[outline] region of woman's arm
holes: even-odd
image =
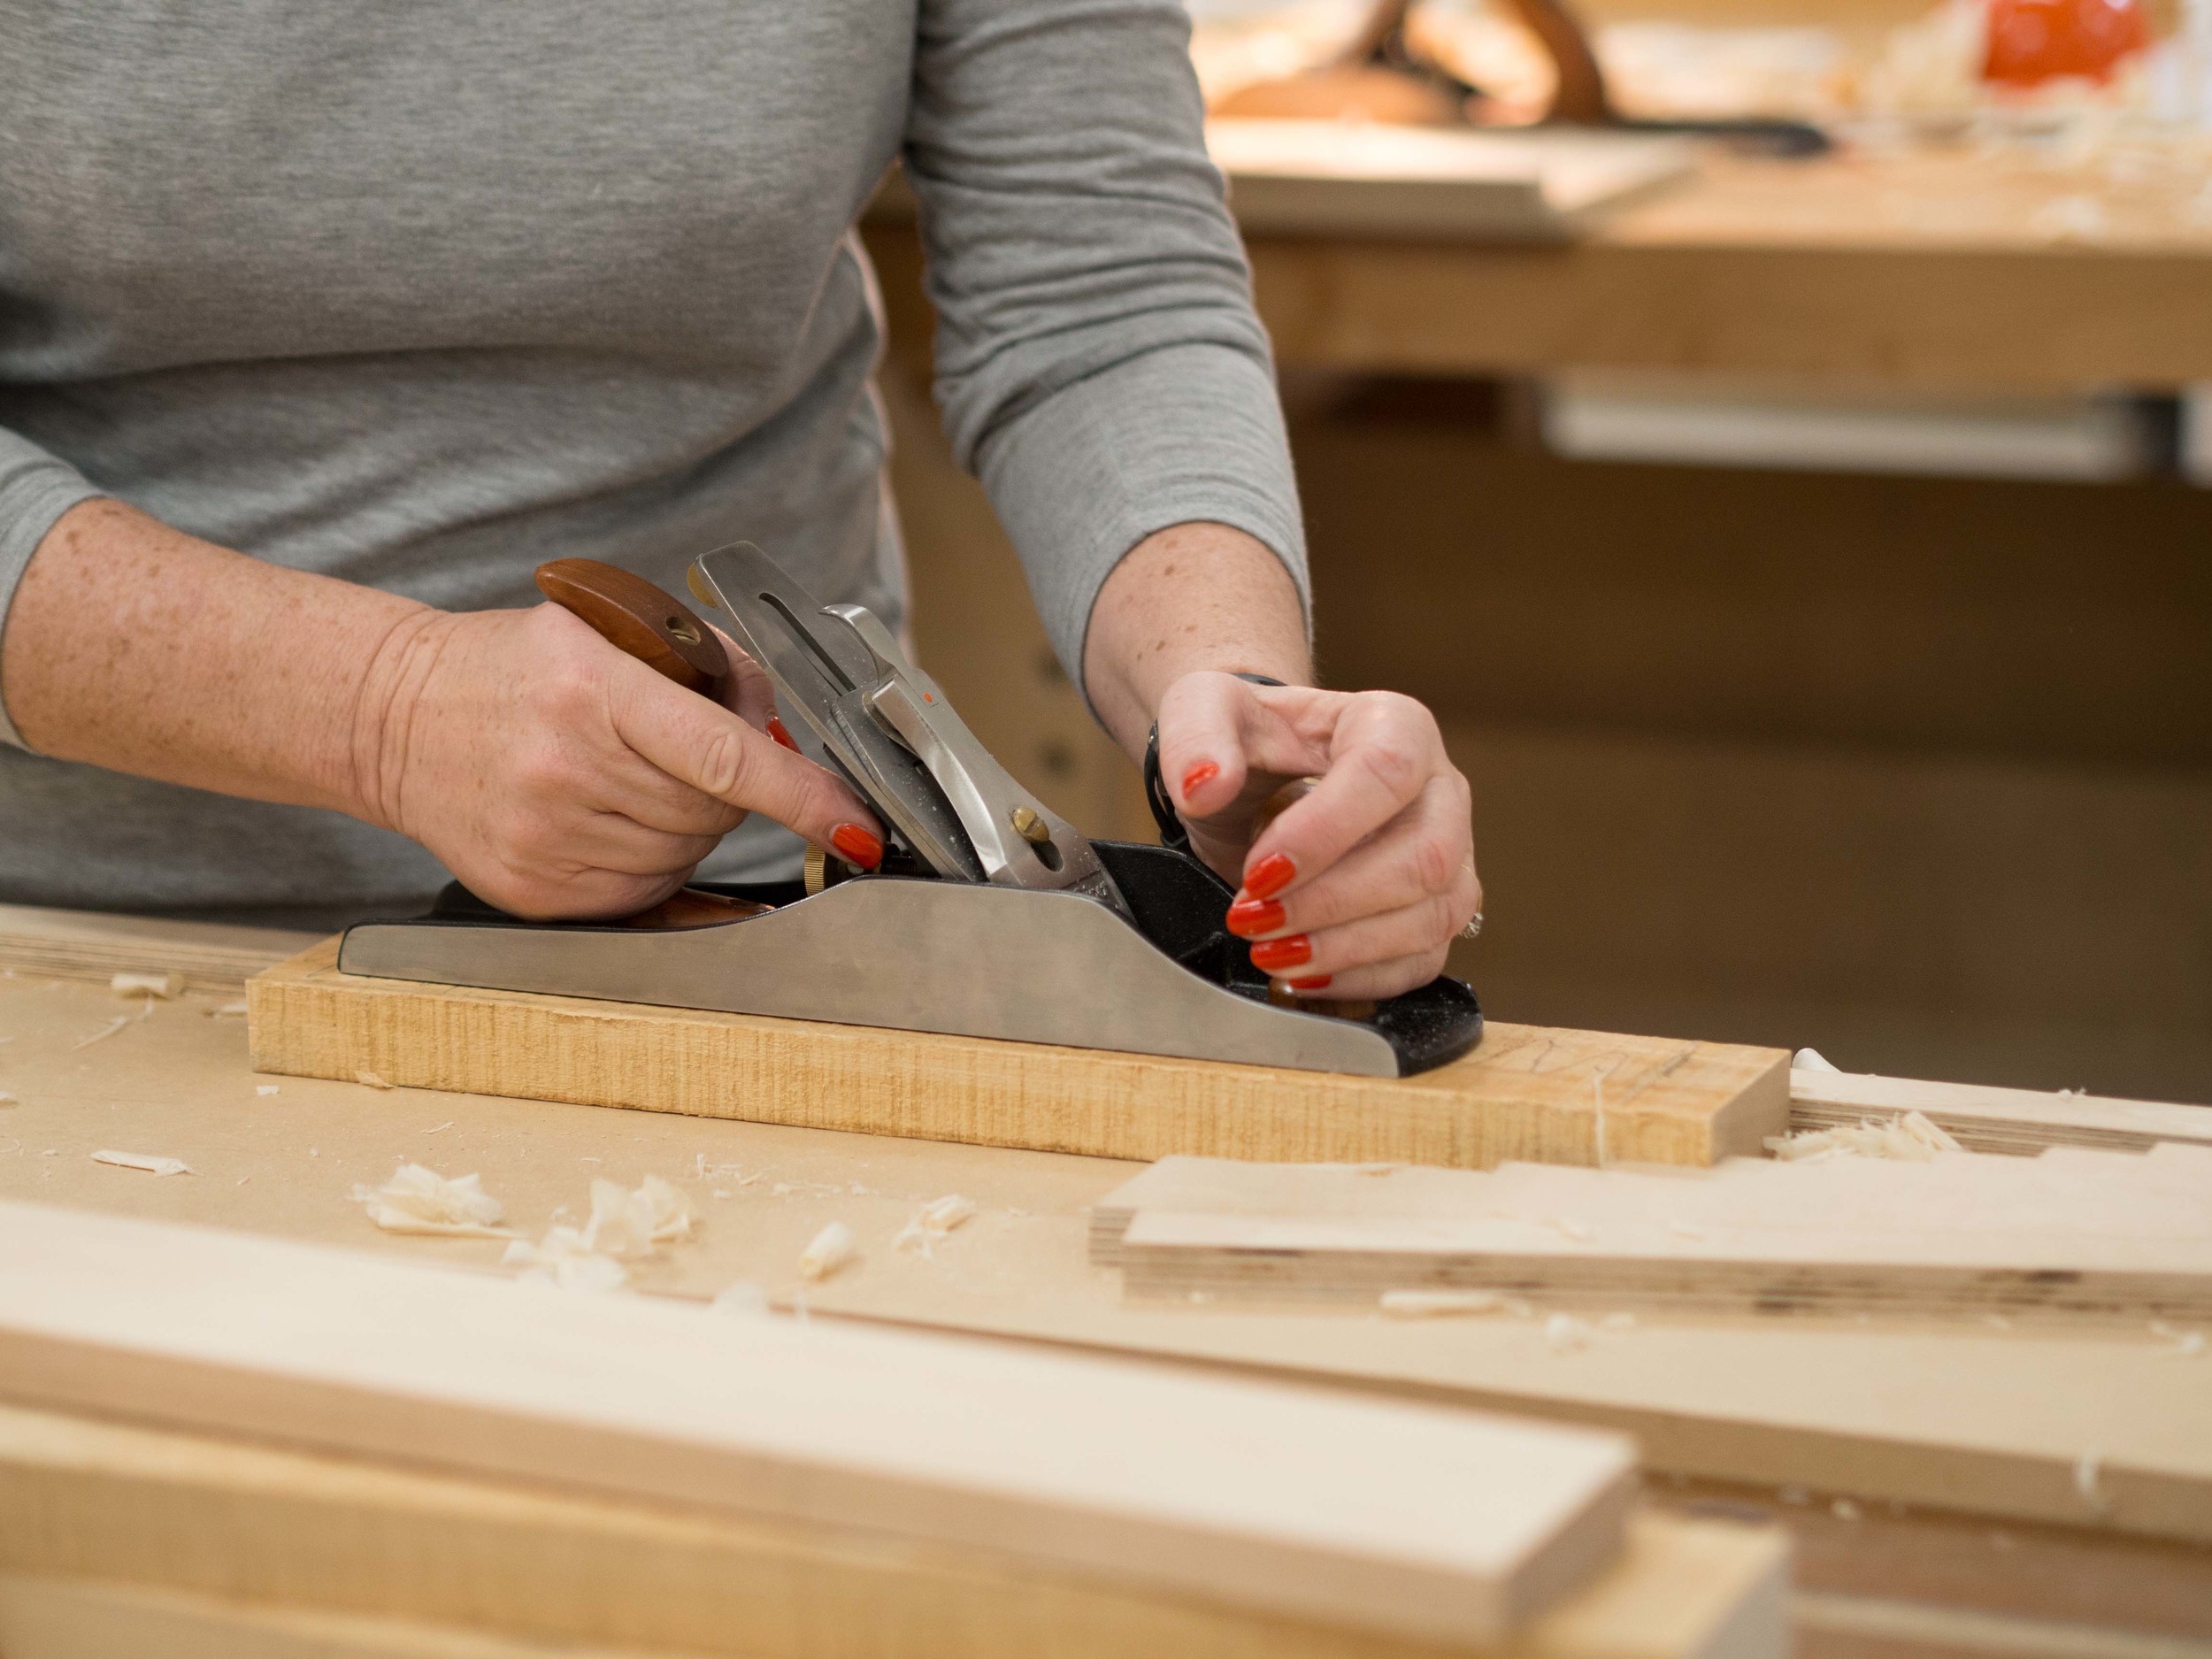
[[[334,809],[417,839],[479,895],[521,914],[541,917],[626,914],[664,898],[749,810],[759,810],[809,836],[858,849],[880,842],[878,823],[841,780],[764,735],[774,703],[766,676],[735,650],[732,708],[718,708],[628,658],[560,607],[452,614],[381,592],[264,563],[182,534],[119,503],[101,498],[69,509],[44,535],[16,591],[0,641],[0,695],[27,744],[55,757],[252,798]]]
[[[1469,786],[1447,757],[1432,715],[1415,700],[1383,691],[1350,694],[1313,689],[1300,598],[1279,557],[1240,530],[1193,522],[1150,535],[1116,566],[1099,594],[1084,645],[1085,683],[1100,718],[1133,758],[1142,756],[1152,720],[1159,721],[1161,772],[1202,856],[1241,887],[1228,913],[1231,930],[1254,941],[1253,961],[1304,994],[1348,999],[1386,996],[1425,983],[1441,971],[1449,942],[1481,907],[1471,838]],[[1286,780],[1311,775],[1321,782],[1254,838],[1255,810]],[[1283,689],[1253,686],[1233,675],[1251,672],[1289,682]]]

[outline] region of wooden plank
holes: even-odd
[[[337,972],[334,940],[256,977],[249,987],[253,1065],[262,1071],[348,1079],[365,1069],[395,1084],[1143,1160],[1183,1152],[1286,1161],[1386,1159],[1479,1168],[1512,1157],[1586,1163],[1608,1156],[1698,1164],[1755,1149],[1786,1117],[1787,1055],[1780,1050],[1492,1024],[1471,1056],[1416,1078],[1382,1079],[370,979]]]
[[[2212,1431],[2204,1366],[2149,1333],[1657,1317],[1562,1354],[1532,1319],[1386,1320],[1365,1313],[1133,1305],[1085,1256],[1089,1210],[1140,1166],[1063,1155],[409,1089],[377,1093],[352,1082],[254,1077],[242,1023],[205,1018],[212,999],[180,998],[88,1050],[73,1047],[112,1015],[104,987],[0,979],[0,1082],[21,1098],[0,1111],[0,1195],[250,1230],[411,1259],[495,1266],[501,1242],[389,1235],[373,1227],[347,1194],[416,1159],[453,1176],[477,1170],[527,1236],[580,1213],[589,1179],[670,1178],[703,1220],[694,1239],[637,1267],[640,1288],[703,1302],[740,1279],[779,1294],[794,1286],[801,1249],[829,1221],[850,1226],[861,1254],[853,1267],[805,1291],[812,1312],[1154,1356],[1617,1427],[1636,1433],[1652,1470],[1992,1517],[2073,1524],[2109,1538],[2212,1539]],[[894,1243],[922,1203],[956,1191],[979,1203],[979,1215],[926,1256]],[[164,1180],[92,1163],[88,1154],[110,1145],[187,1156],[198,1174]],[[2077,1478],[2085,1459],[2097,1473],[2086,1494]]]
[[[1007,1551],[1049,1566],[1432,1640],[1493,1639],[1563,1595],[1617,1551],[1632,1481],[1633,1451],[1621,1438],[1452,1412],[1283,1391],[952,1341],[798,1325],[634,1298],[584,1295],[236,1234],[14,1203],[0,1207],[0,1259],[41,1265],[0,1279],[0,1393],[164,1420]]]
[[[2161,1141],[2212,1146],[2212,1107],[2155,1102],[1798,1068],[1791,1072],[1791,1124],[1793,1130],[1822,1129],[1918,1110],[1972,1151],[2031,1156],[2049,1147],[2061,1145],[2143,1152]]]
[[[1217,1655],[1242,1659],[1435,1659],[1447,1653],[1528,1659],[1747,1659],[1781,1652],[1779,1603],[1785,1551],[1774,1529],[1638,1515],[1619,1558],[1588,1585],[1497,1647],[1447,1647],[1036,1570],[1022,1559],[843,1528],[798,1525],[516,1485],[0,1406],[0,1505],[16,1524],[0,1531],[0,1570],[353,1617],[468,1630],[483,1639],[777,1659],[1119,1659],[1133,1655]]]
[[[276,929],[223,926],[0,904],[0,970],[106,982],[118,972],[178,972],[191,989],[236,994],[249,977],[294,956],[314,942],[311,935]]]
[[[1736,1311],[2128,1321],[2212,1319],[2212,1148],[2164,1144],[2147,1155],[2061,1149],[2032,1160],[1951,1154],[1923,1164],[1849,1157],[1789,1164],[1736,1160],[1717,1171],[1656,1173],[1509,1164],[1494,1172],[1377,1171],[1217,1162],[1161,1186],[1205,1190],[1112,1194],[1101,1209],[1128,1217],[1115,1251],[1131,1296],[1370,1302],[1390,1291],[1486,1291],[1563,1304],[1647,1311],[1657,1306]]]

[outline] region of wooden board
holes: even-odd
[[[1645,1312],[1665,1307],[1794,1314],[2147,1321],[2212,1318],[2212,1148],[2164,1144],[2146,1154],[2058,1148],[2033,1160],[1951,1154],[1925,1164],[1847,1157],[1794,1163],[1736,1160],[1714,1171],[1591,1170],[1510,1164],[1491,1173],[1172,1160],[1108,1197],[1094,1216],[1133,1297],[1374,1302],[1389,1292],[1484,1291],[1564,1305]]]
[[[249,987],[253,1064],[263,1071],[349,1079],[365,1069],[395,1084],[1130,1158],[1187,1152],[1281,1161],[1382,1159],[1479,1168],[1509,1158],[1591,1163],[1601,1156],[1699,1164],[1756,1149],[1786,1119],[1787,1055],[1779,1050],[1491,1024],[1473,1054],[1417,1078],[1382,1079],[379,979],[338,972],[334,940],[254,979]]]
[[[0,1277],[0,1394],[421,1461],[1023,1555],[1039,1564],[1431,1640],[1493,1640],[1566,1594],[1617,1551],[1634,1474],[1633,1449],[1620,1437],[1398,1404],[1307,1394],[939,1339],[830,1328],[422,1268],[311,1246],[17,1202],[0,1205],[0,1259],[38,1266]]]
[[[2148,1333],[1653,1317],[1570,1353],[1553,1349],[1537,1320],[1384,1320],[1363,1313],[1133,1306],[1085,1255],[1089,1210],[1140,1166],[1094,1158],[541,1102],[255,1076],[242,1022],[209,1018],[217,999],[188,995],[86,1049],[116,1009],[104,987],[23,979],[0,984],[1,1082],[20,1102],[0,1110],[0,1194],[324,1241],[405,1260],[496,1266],[501,1242],[381,1233],[347,1194],[417,1159],[453,1176],[476,1171],[527,1236],[580,1215],[591,1178],[668,1177],[703,1222],[695,1239],[638,1266],[640,1289],[703,1301],[741,1279],[787,1297],[801,1250],[826,1222],[845,1222],[858,1240],[856,1264],[804,1294],[814,1317],[842,1316],[1134,1354],[1629,1429],[1661,1474],[1778,1485],[2022,1523],[2067,1523],[2118,1544],[2147,1536],[2212,1540],[2212,1425],[2207,1365]],[[921,1204],[956,1191],[977,1202],[980,1213],[927,1256],[894,1244]],[[90,1161],[104,1146],[184,1156],[197,1174],[163,1179]],[[2086,1494],[2077,1478],[2085,1458],[2098,1475]]]
[[[1791,1072],[1791,1125],[1793,1130],[1817,1130],[1917,1110],[1951,1134],[1970,1151],[2032,1156],[2049,1147],[2063,1145],[2141,1152],[2162,1141],[2212,1146],[2212,1107],[2144,1102],[1798,1068]]]
[[[1517,1659],[1739,1659],[1779,1655],[1783,1548],[1772,1529],[1638,1516],[1617,1560],[1585,1587],[1497,1647],[1452,1648],[1262,1614],[1217,1601],[1038,1571],[1021,1558],[837,1527],[810,1526],[526,1486],[24,1409],[0,1408],[0,1509],[17,1523],[0,1530],[0,1570],[495,1633],[518,1640],[766,1659],[1110,1659],[1204,1655],[1250,1659],[1423,1659],[1478,1652]]]
[[[294,956],[314,942],[311,935],[273,929],[169,921],[148,918],[0,905],[0,971],[106,981],[118,972],[180,972],[191,989],[236,994],[249,977]]]

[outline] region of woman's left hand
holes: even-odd
[[[1398,694],[1256,686],[1225,672],[1186,673],[1170,684],[1158,706],[1161,774],[1200,857],[1240,887],[1228,911],[1229,930],[1252,941],[1252,962],[1302,995],[1350,1000],[1387,997],[1427,983],[1443,970],[1449,942],[1479,915],[1483,897],[1472,848],[1470,785],[1448,757],[1434,717],[1418,702]],[[1260,806],[1287,780],[1315,778],[1314,787],[1255,834]]]

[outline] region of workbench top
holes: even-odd
[[[2070,1432],[2096,1440],[2115,1476],[2131,1463],[2212,1462],[2211,1373],[2137,1339],[1827,1327],[1770,1321],[1646,1321],[1575,1353],[1553,1352],[1539,1322],[1465,1320],[1402,1324],[1360,1315],[1265,1315],[1123,1308],[1115,1275],[1087,1263],[1087,1208],[1138,1167],[1116,1161],[256,1074],[247,1067],[245,1025],[224,991],[192,991],[173,1001],[120,1000],[103,985],[14,972],[0,980],[0,1196],[242,1229],[494,1271],[500,1240],[403,1237],[377,1230],[350,1194],[412,1161],[451,1176],[477,1171],[524,1235],[588,1215],[589,1181],[664,1176],[687,1194],[698,1232],[636,1270],[636,1289],[702,1299],[747,1280],[787,1309],[1042,1338],[1614,1423],[1639,1432],[1667,1503],[1783,1519],[1801,1539],[1800,1621],[1811,1651],[1861,1652],[2058,1619],[2151,1632],[2212,1636],[2212,1555],[2202,1546],[1954,1512],[1847,1493],[1850,1481],[1760,1481],[1758,1456],[1725,1448],[1716,1410],[1821,1429],[1848,1452],[1852,1432],[1908,1418],[1939,1480],[1943,1437],[1964,1445]],[[956,1191],[976,1201],[979,1213],[926,1255],[893,1242],[924,1202]],[[831,1219],[853,1228],[860,1260],[825,1283],[802,1287],[795,1269],[801,1249]],[[164,1178],[94,1162],[102,1148],[183,1158],[192,1172]],[[1864,1467],[1876,1486],[1912,1475],[1873,1455]]]

